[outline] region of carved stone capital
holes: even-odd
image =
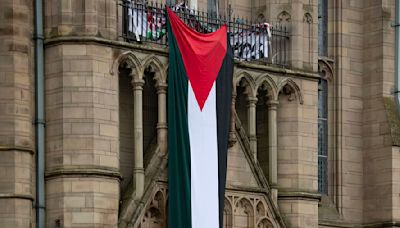
[[[167,93],[167,89],[168,87],[166,83],[160,83],[156,85],[157,94],[165,94]]]
[[[279,103],[279,101],[277,100],[268,100],[267,103],[268,109],[271,110],[277,110]]]
[[[254,107],[256,104],[258,100],[257,97],[249,97],[247,98],[248,104],[249,107]]]
[[[144,81],[143,79],[135,79],[131,81],[131,85],[132,83],[133,89],[134,91],[139,90],[143,90],[143,86],[145,82]]]

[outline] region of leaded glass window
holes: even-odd
[[[327,81],[323,79],[319,80],[318,93],[318,191],[322,194],[327,195],[328,191],[328,177],[327,173],[328,167],[328,141],[327,143],[328,135],[328,107],[328,101],[327,97],[328,93],[327,89]]]
[[[327,47],[328,47],[327,43],[327,39],[328,19],[328,11],[327,0],[319,0],[318,5],[318,50],[319,56],[327,56]]]

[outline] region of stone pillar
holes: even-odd
[[[118,25],[116,8],[118,1],[116,0],[100,0],[74,1],[68,0],[64,1],[54,0],[45,0],[44,15],[46,23],[44,23],[44,31],[46,37],[65,36],[94,36],[96,37],[114,40],[118,38],[117,29]]]
[[[320,196],[317,191],[318,181],[318,174],[317,169],[318,165],[317,148],[318,144],[317,133],[317,116],[318,110],[316,92],[318,89],[318,81],[304,80],[301,83],[301,91],[309,97],[304,103],[295,98],[295,90],[294,86],[287,85],[286,91],[279,94],[279,107],[277,111],[278,135],[278,147],[279,151],[277,158],[278,170],[278,202],[280,211],[285,218],[286,224],[290,227],[318,227],[318,202]]]
[[[229,146],[232,146],[236,141],[235,127],[236,117],[237,114],[236,113],[235,107],[236,99],[236,93],[233,93],[232,95],[231,112],[231,119],[229,137]]]
[[[257,147],[256,128],[256,104],[258,99],[255,97],[248,97],[248,132],[250,144],[251,152],[252,150],[255,159],[257,159]]]
[[[142,94],[143,96],[143,89],[144,81],[141,79],[137,80],[133,79],[132,83],[134,95],[134,145],[135,149],[134,154],[134,171],[133,169],[134,186],[136,198],[138,198],[142,196],[144,189],[144,175],[143,152],[143,109],[143,105],[142,103],[143,99]]]
[[[268,171],[269,176],[268,177],[269,183],[271,187],[271,194],[274,201],[277,206],[277,109],[279,102],[276,100],[272,100],[267,103],[268,107],[268,141],[269,147],[268,151],[269,161],[269,173]]]
[[[34,200],[34,185],[32,177],[35,177],[34,168],[35,157],[34,152],[34,108],[33,97],[34,89],[33,42],[32,38],[33,30],[33,6],[32,1],[16,1],[0,0],[0,97],[0,200],[0,227],[32,227],[35,221]]]
[[[166,97],[167,91],[167,84],[163,83],[161,85],[161,83],[157,86],[158,102],[158,114],[157,135],[157,141],[159,148],[160,146],[160,151],[162,155],[166,154],[167,148],[167,108],[166,110],[167,101]]]
[[[45,49],[46,105],[46,227],[82,227],[90,225],[92,227],[116,227],[118,223],[119,185],[119,155],[118,106],[118,78],[110,74],[109,64],[113,58],[113,53],[110,47],[94,44],[66,44],[61,42]]]

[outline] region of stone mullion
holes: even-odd
[[[236,95],[236,93],[233,93],[232,95],[231,110],[231,117],[229,137],[229,145],[231,146],[236,142],[235,127],[235,123],[236,119],[235,114],[236,110],[235,112]]]
[[[256,128],[256,108],[257,98],[255,97],[249,97],[248,100],[248,131],[250,144],[250,148],[252,152],[255,159],[257,159],[257,147]]]
[[[143,152],[143,101],[143,89],[144,81],[140,79],[141,80],[134,80],[132,83],[133,87],[134,99],[134,154],[134,167],[133,171],[135,195],[138,198],[142,196],[144,189],[144,175]]]
[[[157,142],[160,149],[161,154],[166,154],[167,148],[167,97],[166,99],[167,91],[167,86],[164,82],[164,84],[160,84],[157,86],[158,102],[158,113],[157,134]]]
[[[277,140],[277,109],[279,102],[276,100],[272,100],[267,103],[268,107],[268,141],[269,149],[268,147],[269,165],[268,179],[271,187],[271,194],[274,201],[277,205],[277,145],[278,147]]]

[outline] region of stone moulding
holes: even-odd
[[[0,199],[24,199],[34,201],[34,199],[32,195],[28,194],[8,194],[0,193]]]
[[[108,167],[84,167],[82,166],[78,168],[76,167],[54,168],[48,171],[46,171],[45,175],[46,179],[55,178],[55,177],[64,176],[94,176],[109,177],[109,178],[121,180],[122,176],[121,175],[117,169],[111,169]]]
[[[130,50],[134,50],[142,52],[147,52],[164,56],[168,56],[168,48],[164,48],[153,46],[141,44],[130,43],[123,41],[114,40],[110,40],[102,38],[90,36],[63,36],[61,37],[57,37],[45,39],[44,43],[45,47],[55,46],[64,43],[84,44],[88,43],[95,44],[99,44],[115,48],[118,48]],[[318,80],[320,77],[317,72],[306,71],[298,69],[284,68],[272,65],[261,65],[257,63],[235,60],[235,66],[242,68],[247,68],[266,71],[286,75],[292,75],[297,77],[306,78],[312,80]]]
[[[320,194],[316,192],[302,191],[286,191],[282,189],[279,189],[278,192],[278,197],[279,199],[288,198],[292,199],[293,198],[297,198],[311,200],[318,200],[318,202],[321,198],[321,196]]]
[[[400,227],[400,221],[389,221],[377,223],[365,224],[347,223],[340,221],[327,221],[323,220],[318,222],[319,226],[325,227],[344,228],[382,228],[389,227],[391,228],[396,227]]]
[[[0,151],[13,151],[24,152],[28,153],[33,154],[35,153],[33,149],[29,148],[21,147],[14,147],[0,146]]]

